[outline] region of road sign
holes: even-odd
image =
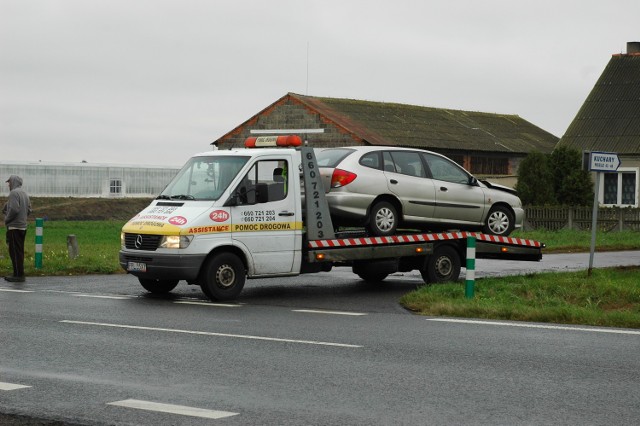
[[[616,171],[620,165],[620,161],[617,153],[599,152],[590,152],[589,171],[604,172],[609,172]]]

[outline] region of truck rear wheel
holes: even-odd
[[[138,279],[143,288],[152,293],[157,294],[165,294],[171,292],[178,284],[179,280],[165,280],[142,278],[139,277]]]
[[[423,268],[420,272],[423,279],[426,283],[440,283],[454,281],[459,278],[461,265],[461,260],[457,251],[452,246],[444,246],[436,249],[433,254],[428,257]]]
[[[243,288],[246,278],[246,271],[243,263],[239,257],[231,253],[220,253],[210,258],[203,267],[199,281],[200,286],[204,294],[212,301],[222,301],[235,299],[239,295]]]

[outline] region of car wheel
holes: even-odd
[[[156,279],[138,278],[139,282],[145,290],[155,294],[165,294],[171,292],[178,284],[179,280],[162,280]]]
[[[515,226],[515,220],[512,212],[507,208],[503,206],[495,206],[490,211],[487,217],[483,231],[485,233],[500,236],[508,236],[513,230]]]
[[[440,283],[458,280],[460,274],[461,262],[459,254],[453,247],[448,246],[444,246],[436,249],[433,254],[429,256],[420,272],[425,283]]]
[[[396,209],[393,204],[385,201],[381,201],[373,205],[370,210],[367,227],[371,234],[379,236],[386,236],[394,234],[397,228],[399,219]]]

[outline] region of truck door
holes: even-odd
[[[284,156],[264,159],[255,162],[249,171],[243,176],[234,193],[235,203],[231,210],[232,236],[234,243],[242,246],[251,254],[255,275],[274,274],[283,274],[292,272],[294,261],[294,252],[296,244],[296,235],[302,233],[302,220],[299,216],[300,210],[295,208],[295,203],[299,201],[291,190],[293,186],[291,180],[298,173],[291,173],[291,161]]]

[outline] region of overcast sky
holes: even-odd
[[[346,98],[518,115],[557,136],[562,136],[613,54],[626,52],[627,41],[640,41],[640,0],[366,0],[265,0],[257,1],[225,0],[0,0],[0,161],[35,161],[137,164],[180,166],[191,154],[210,149],[210,143],[289,92],[314,96]]]

